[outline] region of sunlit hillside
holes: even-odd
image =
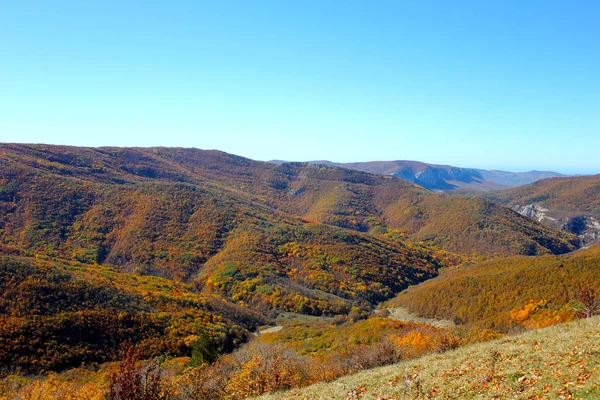
[[[486,343],[474,345],[452,351],[363,372],[328,383],[322,383],[305,388],[266,395],[259,398],[264,400],[287,399],[495,399],[511,398],[522,399],[596,399],[600,397],[600,316],[500,339]]]
[[[422,284],[410,288],[391,301],[391,305],[404,306],[416,314],[430,317],[448,319],[472,328],[491,329],[501,332],[507,332],[512,329],[541,327],[565,321],[574,317],[576,304],[581,301],[582,291],[600,292],[600,245],[588,249],[579,251],[568,255],[532,257],[510,257],[479,263],[445,271],[441,275]]]
[[[30,393],[69,393],[70,399],[87,399],[88,389],[97,393],[126,385],[123,380],[155,379],[153,389],[167,399],[239,399],[273,390],[303,386],[492,338],[504,332],[554,324],[576,318],[574,288],[583,282],[597,290],[595,269],[597,253],[591,250],[569,254],[580,245],[575,235],[550,228],[487,199],[436,194],[402,179],[325,166],[300,163],[273,165],[220,152],[175,148],[94,148],[1,144],[0,161],[0,389],[10,399]],[[462,292],[445,283],[433,291],[423,289],[464,275],[475,274]],[[403,320],[385,308],[395,304],[409,308],[417,319]],[[441,327],[417,315],[450,321]],[[563,290],[550,290],[557,281],[565,282]],[[542,273],[544,280],[531,284]]]
[[[294,219],[295,223],[303,223],[299,218],[362,232],[386,234],[429,243],[442,249],[465,254],[493,255],[562,253],[574,250],[578,243],[573,235],[547,228],[487,200],[439,195],[400,179],[337,168],[304,164],[276,165],[258,162],[220,152],[170,148],[137,149],[103,148],[98,149],[37,145],[4,145],[0,146],[1,177],[2,237],[7,248],[103,261],[151,270],[160,264],[160,273],[186,279],[222,247],[229,232],[245,219]],[[182,240],[194,241],[193,249],[172,245]],[[123,243],[135,242],[133,254],[124,254]],[[134,251],[140,245],[144,252]]]

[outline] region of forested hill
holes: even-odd
[[[600,175],[585,176],[546,179],[535,183],[510,190],[488,193],[487,197],[493,200],[506,205],[524,215],[528,216],[549,226],[577,234],[582,244],[588,245],[600,239]]]
[[[275,310],[294,311],[317,315],[347,313],[353,305],[366,308],[393,295],[407,286],[431,277],[446,261],[427,248],[402,240],[343,229],[325,224],[311,223],[276,209],[266,201],[269,186],[255,176],[262,164],[216,152],[190,152],[202,162],[189,161],[189,168],[178,166],[173,157],[159,157],[160,149],[144,150],[119,149],[99,150],[33,146],[6,146],[3,153],[0,226],[3,253],[117,266],[123,271],[154,275],[194,283],[198,289],[265,311]],[[230,171],[237,167],[237,175]]]
[[[574,318],[581,303],[597,308],[598,304],[593,296],[600,288],[600,244],[570,254],[557,256],[528,257],[516,256],[492,260],[447,271],[435,278],[402,292],[390,303],[406,307],[416,314],[429,317],[449,319],[472,328],[489,329],[502,332],[506,332],[515,327],[539,328]],[[585,301],[586,291],[592,295]]]
[[[27,374],[64,369],[86,363],[103,362],[118,359],[122,342],[135,343],[143,356],[150,357],[166,354],[173,356],[189,354],[192,344],[202,329],[221,339],[228,351],[247,340],[250,332],[270,320],[258,312],[233,304],[215,296],[201,294],[192,286],[162,278],[117,272],[108,267],[13,256],[0,256],[0,365],[0,378],[9,372]]]
[[[532,184],[504,191],[489,193],[489,197],[510,205],[524,205],[536,203],[546,207],[559,210],[600,214],[600,175],[554,178],[541,180]]]
[[[113,262],[128,264],[128,257],[120,253],[122,237],[138,235],[143,224],[150,222],[151,228],[165,224],[167,229],[188,228],[197,222],[208,237],[199,238],[171,235],[171,241],[179,238],[202,248],[202,259],[206,259],[217,251],[236,222],[250,214],[272,218],[294,219],[295,223],[318,222],[363,232],[399,235],[414,241],[425,241],[442,249],[460,253],[490,255],[561,253],[573,250],[578,245],[573,236],[541,226],[485,199],[471,199],[435,194],[401,179],[338,168],[297,163],[278,165],[255,161],[217,151],[175,148],[82,148],[57,146],[0,144],[1,180],[0,199],[5,210],[2,234],[9,247],[30,249],[52,240],[75,239],[82,243],[94,240],[100,251],[100,259],[107,257]],[[92,217],[96,225],[105,223],[120,228],[114,231],[111,226],[97,227],[107,232],[81,238],[81,227],[88,229],[93,225],[81,223]],[[162,237],[160,233],[149,239],[153,248]],[[160,215],[160,221],[150,221],[154,216],[142,217],[147,212]]]

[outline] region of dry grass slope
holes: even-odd
[[[533,331],[455,350],[442,354],[432,355],[386,367],[378,368],[345,377],[330,383],[318,384],[304,388],[262,396],[262,400],[289,399],[496,399],[504,398],[527,399],[600,399],[600,317],[595,317]]]

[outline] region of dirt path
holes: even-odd
[[[436,319],[419,317],[411,313],[406,309],[402,307],[398,307],[394,308],[388,308],[387,310],[389,314],[388,318],[400,321],[415,322],[423,324],[427,324],[439,328],[443,328],[447,329],[452,328],[455,326],[454,322],[447,320],[440,320]]]
[[[259,336],[260,334],[276,332],[283,330],[283,326],[275,326],[262,330],[259,331]]]

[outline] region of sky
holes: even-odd
[[[217,149],[259,160],[330,160],[340,162],[405,159],[467,167],[521,171],[533,169],[573,173],[600,173],[600,2],[595,0],[409,1],[396,0],[162,1],[113,0],[93,1],[0,1],[0,142],[44,143],[86,146],[174,146]]]

